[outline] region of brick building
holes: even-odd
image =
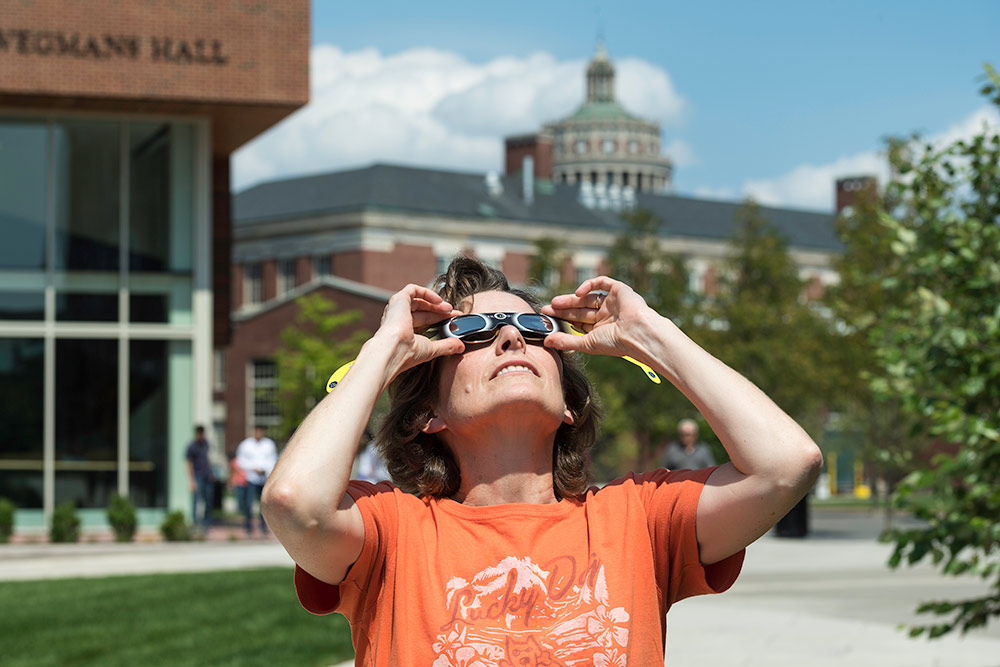
[[[5,3],[0,16],[0,289],[0,418],[5,426],[0,441],[0,495],[16,501],[18,529],[42,527],[55,505],[73,500],[86,524],[102,524],[108,497],[115,492],[131,495],[145,524],[190,502],[183,454],[195,423],[211,423],[212,348],[229,340],[231,209],[229,158],[232,151],[306,103],[308,97],[309,1],[293,0],[230,3],[189,0],[114,2],[95,0],[36,0]]]

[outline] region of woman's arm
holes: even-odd
[[[361,552],[365,535],[361,515],[352,498],[345,493],[356,449],[378,397],[400,372],[437,356],[462,352],[464,346],[458,339],[432,341],[413,332],[453,314],[453,309],[431,290],[417,285],[410,285],[390,298],[377,333],[364,344],[352,368],[339,385],[314,408],[294,433],[268,479],[262,495],[262,511],[270,527],[296,563],[315,577],[328,583],[339,583]]]
[[[697,529],[701,563],[712,564],[732,555],[765,533],[806,494],[818,476],[822,463],[821,451],[803,429],[752,383],[698,346],[668,319],[657,314],[627,285],[603,276],[585,281],[573,295],[558,296],[544,310],[550,314],[586,324],[590,331],[585,337],[555,334],[546,339],[546,346],[598,354],[627,355],[647,364],[668,378],[700,410],[732,459],[712,473],[699,499]],[[591,292],[595,290],[607,291],[607,296],[599,300]]]

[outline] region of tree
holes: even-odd
[[[300,311],[294,322],[281,332],[281,343],[276,353],[278,393],[278,402],[281,415],[281,436],[288,437],[325,393],[325,381],[332,372],[355,357],[364,341],[370,336],[369,332],[358,330],[346,337],[340,330],[358,321],[362,315],[359,310],[339,311],[336,303],[320,294],[314,293],[297,298],[295,302]]]
[[[884,482],[889,493],[927,452],[930,439],[920,436],[919,416],[904,411],[900,398],[872,392],[871,383],[884,381],[886,376],[877,362],[875,348],[868,342],[875,326],[885,326],[880,315],[901,298],[900,287],[881,284],[888,268],[896,264],[897,258],[891,247],[892,239],[885,231],[880,216],[880,209],[895,207],[888,199],[881,199],[876,187],[859,192],[856,201],[839,216],[836,223],[838,236],[845,246],[844,252],[834,263],[840,282],[829,290],[830,303],[843,327],[849,353],[845,369],[856,380],[843,409],[843,423],[862,436],[862,456],[873,477]],[[885,508],[885,528],[891,528],[894,504],[878,494],[872,497]]]
[[[899,399],[906,410],[920,418],[928,433],[954,445],[956,452],[938,454],[931,465],[909,475],[896,489],[896,504],[927,523],[923,528],[888,530],[884,539],[894,544],[889,566],[931,560],[945,574],[975,576],[984,583],[983,595],[967,599],[924,602],[916,611],[941,616],[940,622],[910,628],[910,634],[937,637],[959,628],[963,632],[983,626],[1000,611],[1000,342],[1000,134],[985,127],[977,136],[939,148],[913,139],[893,145],[889,159],[896,176],[888,186],[889,201],[898,203],[879,212],[895,258],[880,283],[898,294],[899,301],[889,305],[870,335],[883,375],[871,381],[876,394]],[[982,93],[1000,109],[1000,76],[988,65]]]
[[[731,256],[721,276],[718,293],[705,311],[707,320],[700,336],[707,349],[758,386],[818,440],[829,410],[839,405],[850,392],[851,376],[845,369],[845,358],[849,351],[847,341],[837,332],[832,319],[821,309],[803,300],[804,285],[786,241],[764,216],[757,204],[749,202],[738,211],[736,229],[731,245]]]
[[[577,285],[567,285],[563,279],[563,268],[569,258],[569,254],[561,242],[551,237],[543,237],[534,242],[535,250],[532,256],[529,268],[529,276],[531,287],[541,300],[546,301],[558,294],[574,290]]]
[[[673,434],[680,419],[691,416],[693,409],[689,401],[669,383],[653,385],[636,366],[617,359],[599,356],[588,359],[588,373],[593,379],[605,404],[607,414],[594,455],[596,468],[607,477],[620,474],[623,464],[644,471],[653,465],[658,444]],[[682,327],[691,319],[696,297],[689,291],[689,275],[683,257],[664,252],[660,247],[661,220],[645,209],[623,214],[623,230],[611,248],[607,260],[611,277],[625,282],[644,298],[652,309],[671,318]]]

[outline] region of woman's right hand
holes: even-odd
[[[391,345],[393,350],[386,380],[390,381],[403,371],[441,356],[463,353],[465,347],[461,339],[449,338],[433,341],[417,333],[436,323],[453,316],[462,314],[431,289],[415,284],[409,284],[391,297],[383,313],[378,331],[366,344]]]

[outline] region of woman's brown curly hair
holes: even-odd
[[[390,409],[378,428],[377,445],[395,484],[402,490],[422,496],[449,497],[459,490],[461,479],[456,459],[448,446],[434,434],[423,433],[422,429],[430,417],[438,396],[439,377],[436,361],[431,361],[402,372],[389,386]],[[573,424],[563,423],[557,431],[553,451],[553,479],[555,495],[560,499],[579,495],[585,490],[589,473],[588,451],[593,444],[601,414],[593,388],[572,355],[557,351],[562,360],[564,400],[573,417]],[[458,307],[475,294],[490,291],[506,292],[522,298],[538,313],[541,307],[539,300],[527,291],[511,288],[504,273],[472,257],[457,257],[435,281],[434,290],[448,302]]]

